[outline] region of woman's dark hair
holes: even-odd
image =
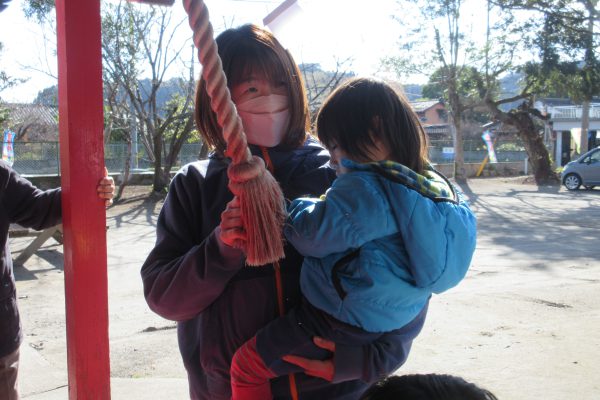
[[[368,149],[375,147],[373,137],[377,138],[389,149],[391,160],[402,164],[418,173],[422,173],[427,162],[427,138],[416,114],[403,94],[384,82],[374,78],[351,78],[333,91],[321,107],[316,119],[317,134],[321,142],[329,148],[334,142],[351,157],[357,161],[370,161]]]
[[[280,145],[286,148],[294,148],[300,146],[305,140],[310,127],[310,117],[307,98],[300,70],[290,54],[269,31],[252,24],[247,24],[237,28],[225,30],[216,39],[219,54],[229,89],[239,83],[249,74],[285,82],[288,88],[290,119],[286,135]],[[206,83],[201,76],[196,89],[195,116],[197,126],[205,141],[219,153],[224,153],[226,146],[222,131],[215,114],[210,107],[210,99],[206,91]]]
[[[361,396],[359,400],[498,400],[496,396],[487,390],[466,381],[462,378],[456,376],[440,374],[412,374],[414,375],[392,376],[388,377],[374,384]]]

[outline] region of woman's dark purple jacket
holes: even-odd
[[[178,321],[178,338],[180,350],[189,380],[191,399],[217,400],[230,398],[229,366],[232,356],[236,349],[270,321],[278,316],[276,285],[273,266],[245,267],[243,254],[221,243],[217,236],[221,214],[232,197],[227,187],[226,160],[213,155],[209,160],[194,162],[184,167],[174,178],[158,220],[156,245],[149,255],[141,270],[145,297],[151,309],[165,318]],[[398,368],[406,359],[412,342],[423,326],[427,306],[418,317],[402,329],[385,334],[373,345],[357,347],[336,346],[334,384],[302,374],[295,374],[301,399],[357,399],[370,383]],[[330,156],[318,145],[310,139],[302,148],[291,151],[268,150],[275,169],[275,175],[288,200],[305,195],[317,196],[324,193],[336,175],[326,165]],[[299,274],[302,258],[291,246],[287,246],[281,266],[285,306],[288,309],[300,303]],[[273,395],[277,399],[290,399],[288,377],[272,380]]]

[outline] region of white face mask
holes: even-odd
[[[266,147],[273,147],[278,145],[282,140],[285,135],[290,116],[288,102],[288,97],[283,95],[270,95],[266,96],[260,96],[240,103],[236,105],[237,110],[243,124],[248,143]]]

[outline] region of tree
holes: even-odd
[[[543,26],[533,43],[540,51],[541,60],[539,64],[530,64],[527,69],[528,80],[540,93],[559,92],[582,104],[582,123],[580,137],[580,153],[587,151],[588,140],[587,135],[589,124],[589,107],[593,96],[600,94],[600,60],[598,54],[600,48],[599,33],[594,27],[600,20],[600,12],[598,8],[598,0],[492,0],[492,2],[508,12],[526,11],[533,17],[543,21]]]
[[[348,72],[351,66],[350,58],[345,60],[337,60],[335,69],[332,71],[324,71],[319,64],[310,63],[301,64],[299,67],[303,75],[309,103],[309,108],[314,118],[318,110],[327,96],[343,81],[353,76],[353,73]]]
[[[470,40],[462,33],[461,18],[461,12],[462,0],[410,0],[419,8],[421,16],[420,21],[430,21],[430,24],[422,24],[410,31],[401,47],[402,55],[389,57],[384,60],[384,65],[400,76],[415,74],[422,74],[431,75],[435,72],[435,84],[443,88],[443,94],[446,102],[453,131],[455,159],[455,180],[463,183],[466,179],[466,171],[464,167],[463,135],[462,124],[465,111],[473,107],[469,100],[460,95],[460,80],[465,71],[477,58]],[[397,18],[407,29],[410,18]],[[426,42],[433,43],[433,47],[428,54]],[[445,26],[444,31],[438,26]],[[419,57],[415,57],[415,53],[419,53]]]
[[[488,2],[487,27],[484,43],[477,44],[462,34],[459,27],[461,2],[457,0],[427,0],[428,10],[433,10],[430,21],[437,16],[444,16],[447,22],[448,34],[444,43],[441,34],[437,28],[433,28],[434,53],[437,58],[436,69],[429,90],[435,91],[443,88],[451,113],[455,117],[454,124],[459,134],[455,141],[456,163],[455,168],[460,171],[462,145],[457,144],[461,142],[460,122],[464,119],[466,111],[484,104],[493,119],[515,127],[526,148],[537,184],[556,181],[556,175],[552,169],[549,153],[545,147],[540,133],[538,120],[544,117],[533,106],[534,97],[541,92],[526,79],[519,93],[513,96],[501,92],[500,79],[507,74],[526,70],[527,64],[523,65],[515,55],[521,55],[543,40],[542,21],[528,19],[524,22],[502,8],[491,10],[492,3]],[[424,72],[414,67],[414,62],[405,59],[400,67],[412,66],[414,72]],[[403,46],[405,50],[412,50],[415,44]],[[518,104],[510,110],[504,107],[509,104]],[[458,56],[458,50],[462,48],[462,56]],[[536,66],[540,62],[533,62]],[[419,47],[423,48],[422,41]]]
[[[49,14],[54,10],[55,4],[55,0],[26,0],[23,9],[26,17],[35,19],[39,22],[44,21]]]
[[[473,93],[487,108],[494,119],[517,129],[518,136],[522,139],[531,164],[536,184],[552,183],[556,181],[556,175],[553,171],[549,154],[544,144],[536,120],[545,119],[539,111],[533,107],[533,100],[536,94],[533,86],[526,81],[517,95],[507,96],[501,92],[499,80],[502,75],[515,70],[524,69],[515,64],[515,54],[529,45],[530,38],[534,41],[540,38],[539,31],[532,29],[535,25],[530,21],[523,23],[516,20],[512,14],[502,13],[502,10],[495,10],[496,22],[490,23],[490,17],[492,10],[491,5],[488,1],[488,12],[485,44],[483,50],[483,65],[481,69],[473,72],[472,77],[475,83]],[[508,110],[503,110],[503,105],[518,102],[518,106]],[[531,32],[531,37],[527,38],[527,32]]]
[[[154,165],[153,192],[164,192],[169,181],[170,171],[177,157],[182,144],[187,140],[194,129],[193,118],[194,70],[192,61],[188,66],[189,75],[181,78],[183,98],[162,107],[157,98],[158,92],[166,80],[166,76],[173,70],[176,63],[183,62],[182,57],[186,45],[175,46],[174,36],[185,20],[173,23],[171,10],[163,7],[133,5],[124,1],[117,3],[104,3],[102,23],[103,75],[105,87],[105,138],[110,137],[114,130],[121,136],[125,125],[131,126],[135,130]],[[41,21],[45,20],[54,7],[54,0],[27,0],[24,9],[26,16]],[[148,85],[144,85],[143,75],[149,76]],[[130,140],[130,135],[125,135],[126,140]],[[129,170],[127,163],[124,169]]]
[[[164,192],[169,181],[170,171],[176,160],[182,145],[187,140],[194,128],[193,117],[194,71],[191,61],[188,75],[182,88],[183,97],[172,102],[162,109],[157,101],[158,92],[165,81],[165,76],[175,62],[180,61],[185,46],[174,47],[173,37],[183,21],[171,25],[171,10],[160,7],[150,7],[138,8],[132,4],[121,2],[116,5],[108,5],[103,20],[103,53],[105,82],[109,88],[108,103],[114,116],[121,119],[130,114],[129,120],[135,127],[142,143],[154,165],[153,192]],[[139,77],[145,71],[150,76],[148,85],[143,85]]]

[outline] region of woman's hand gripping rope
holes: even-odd
[[[247,234],[243,226],[242,217],[239,198],[236,196],[227,204],[226,209],[221,213],[220,234],[220,238],[222,242],[231,247],[243,250],[246,248]]]

